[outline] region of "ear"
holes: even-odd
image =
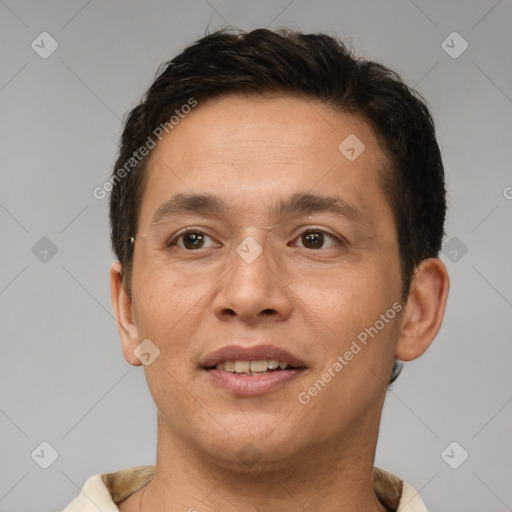
[[[121,272],[122,268],[119,261],[115,261],[111,266],[110,272],[111,292],[111,297],[119,334],[121,339],[123,354],[126,361],[133,366],[138,366],[142,365],[141,361],[134,355],[134,351],[140,343],[139,339],[138,330],[133,318],[132,299],[127,293],[123,284]]]
[[[449,290],[449,278],[447,270],[443,262],[437,258],[430,258],[422,261],[416,269],[412,279],[409,294],[404,311],[401,323],[401,329],[395,353],[396,358],[402,361],[408,361],[416,359],[426,351],[434,339],[440,329],[444,314]]]

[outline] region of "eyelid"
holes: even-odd
[[[170,236],[168,240],[166,241],[166,245],[169,246],[173,245],[180,239],[184,236],[190,233],[200,233],[207,236],[213,240],[217,244],[222,244],[212,236],[206,232],[204,228],[187,227],[181,230]]]
[[[291,239],[292,242],[296,240],[301,236],[308,232],[320,232],[332,238],[337,242],[344,245],[349,245],[348,240],[343,236],[337,233],[333,233],[325,228],[324,227],[309,225],[305,225],[295,229],[295,234]],[[211,235],[203,228],[188,226],[170,236],[166,243],[168,247],[175,245],[179,239],[190,233],[200,233],[207,236],[217,244],[223,245],[215,237]],[[197,251],[188,251],[192,253]],[[211,249],[210,247],[205,249]]]
[[[295,240],[299,237],[305,233],[310,231],[313,232],[317,231],[327,235],[334,239],[339,243],[346,245],[350,245],[349,244],[348,240],[342,235],[338,233],[334,233],[327,229],[323,227],[317,226],[310,226],[308,225],[297,228],[298,234],[291,240]]]

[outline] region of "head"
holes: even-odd
[[[170,429],[184,436],[186,425],[172,415],[173,404],[165,405],[165,386],[178,392],[180,381],[191,395],[178,401],[198,422],[189,439],[202,437],[205,417],[189,397],[202,396],[219,411],[218,436],[237,434],[241,442],[259,438],[275,422],[283,396],[295,396],[328,373],[327,381],[294,403],[300,413],[272,437],[287,439],[300,424],[305,432],[328,407],[331,424],[352,428],[373,404],[373,420],[379,417],[386,385],[395,379],[401,367],[396,362],[418,358],[429,346],[440,328],[448,291],[447,271],[437,257],[442,243],[446,204],[443,166],[432,119],[424,100],[389,69],[377,63],[356,58],[340,41],[326,35],[260,29],[247,33],[218,32],[202,38],[163,66],[142,101],[128,116],[112,178],[110,213],[112,245],[119,262],[111,269],[113,298],[126,360],[140,365],[132,350],[148,338],[159,348],[161,356],[145,370],[151,392]],[[240,400],[211,385],[202,363],[230,337],[252,345],[273,344],[299,355],[306,369],[293,382],[274,393]],[[224,247],[210,256],[187,259],[183,245],[170,255],[144,240],[158,208],[174,194],[212,194],[222,199],[224,209],[214,210],[201,199],[188,202],[188,210],[201,205],[206,217],[182,215],[173,226],[179,229],[194,224],[214,240],[223,239]],[[306,219],[328,233],[342,235],[343,247],[331,243],[320,258],[310,252],[276,258],[272,250],[247,264],[227,242],[240,226],[253,226],[243,234],[262,242],[260,226],[303,224]],[[275,215],[275,204],[300,195],[337,196],[345,202],[343,219],[310,207],[305,218],[298,208],[285,220]],[[335,411],[337,403],[353,409],[347,419]],[[323,427],[324,441],[340,430]],[[333,368],[339,354],[346,354],[343,365]],[[370,379],[374,381],[361,394],[361,386]],[[353,399],[362,394],[364,398],[358,406]],[[256,413],[253,406],[258,400],[263,404]]]

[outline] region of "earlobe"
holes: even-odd
[[[138,330],[133,317],[132,306],[132,300],[126,291],[122,281],[121,272],[122,267],[119,261],[115,261],[111,266],[110,272],[111,294],[111,298],[117,324],[118,330],[122,345],[123,354],[126,361],[131,365],[139,367],[142,363],[134,354],[135,348],[140,344]]]
[[[421,262],[416,269],[411,284],[409,294],[401,323],[401,329],[395,353],[396,358],[402,361],[408,361],[416,359],[426,351],[439,331],[443,318],[446,306],[449,289],[449,278],[447,270],[443,262],[437,258],[429,258]]]

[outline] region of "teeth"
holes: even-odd
[[[224,366],[223,370],[230,372],[235,372],[234,362],[228,361],[229,362],[225,362],[223,366]]]
[[[241,373],[248,372],[250,369],[250,362],[248,361],[235,361],[234,364],[234,368],[236,373]]]
[[[265,360],[251,361],[227,361],[223,363],[218,363],[215,368],[218,370],[247,375],[251,375],[255,373],[263,374],[264,373],[268,373],[267,370],[277,370],[279,367],[282,371],[288,367],[288,363],[276,360],[271,360],[263,359]]]
[[[268,361],[266,360],[262,360],[258,361],[251,361],[250,366],[250,370],[253,372],[263,372],[267,370],[268,366]]]

